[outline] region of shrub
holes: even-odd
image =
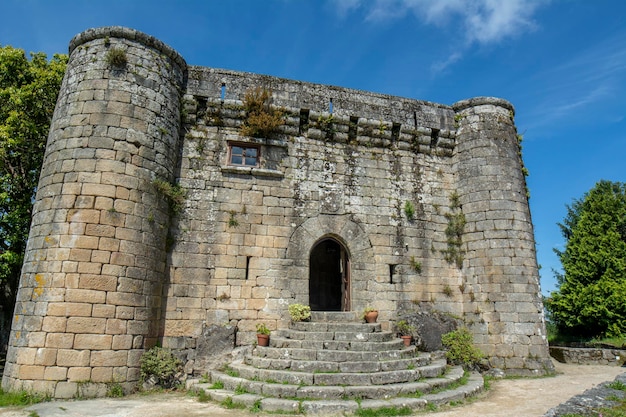
[[[176,374],[182,370],[182,362],[172,354],[170,350],[155,346],[143,354],[140,359],[140,370],[141,378],[145,381],[152,377],[156,378],[156,384],[169,389],[177,384]]]
[[[311,316],[311,311],[310,306],[306,305],[299,304],[295,303],[297,304],[292,304],[288,306],[288,310],[292,321],[296,322],[309,320]]]
[[[106,59],[107,63],[113,67],[118,68],[124,68],[127,63],[127,58],[126,53],[123,49],[117,48],[112,48],[107,51]]]
[[[155,179],[152,183],[158,193],[162,195],[166,200],[168,204],[170,210],[174,215],[179,213],[182,209],[185,201],[185,190],[177,184],[172,184],[166,181],[159,179]]]
[[[469,330],[465,327],[462,327],[454,331],[447,333],[442,336],[442,344],[447,348],[446,357],[449,364],[456,365],[462,365],[466,369],[475,367],[484,356],[480,350],[473,345],[473,337]]]
[[[246,119],[241,129],[242,135],[246,136],[267,138],[273,133],[277,131],[279,127],[284,124],[283,111],[271,107],[271,91],[261,87],[257,87],[247,91],[244,96],[243,105],[246,112]]]

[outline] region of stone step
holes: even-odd
[[[434,378],[444,373],[446,369],[445,360],[438,360],[429,365],[404,369],[381,371],[358,371],[344,372],[340,371],[332,372],[318,372],[296,371],[292,369],[262,369],[243,363],[234,363],[230,365],[229,372],[244,380],[270,382],[274,383],[313,386],[325,386],[338,385],[342,386],[355,385],[363,386],[396,384],[416,381],[422,378]],[[224,373],[215,370],[215,378],[219,380]]]
[[[353,311],[347,312],[331,312],[311,311],[311,322],[345,322],[343,323],[361,321],[359,316],[357,319],[357,313]]]
[[[322,341],[326,342],[333,341],[364,342],[389,342],[396,338],[394,333],[386,331],[371,332],[347,331],[327,331],[323,332],[319,331],[304,331],[289,329],[275,331],[272,336],[295,340],[301,340]]]
[[[230,397],[233,403],[251,407],[255,406],[264,411],[303,412],[308,414],[319,413],[355,412],[357,408],[374,409],[389,407],[420,409],[429,404],[438,406],[455,401],[461,401],[481,391],[485,385],[480,374],[473,372],[465,376],[461,368],[454,367],[443,377],[417,382],[379,386],[307,386],[276,384],[248,380],[222,374],[223,378],[219,379],[224,388],[211,389],[213,383],[202,384],[191,382],[194,390],[203,390],[212,400],[220,402]],[[438,391],[431,394],[434,389]]]
[[[393,350],[401,350],[404,346],[403,342],[400,338],[387,341],[374,342],[364,341],[342,341],[332,340],[328,341],[320,340],[302,340],[290,339],[276,335],[270,336],[270,347],[277,348],[299,348],[324,350],[353,351],[366,351],[371,352]]]
[[[323,332],[359,332],[364,333],[377,332],[381,332],[381,323],[349,322],[289,322],[289,329],[298,331]]]
[[[416,347],[412,345],[408,347],[402,346],[402,348],[397,350],[379,351],[348,351],[344,350],[340,351],[325,349],[320,350],[316,349],[298,348],[287,347],[283,348],[267,347],[257,346],[253,352],[254,356],[272,359],[284,359],[333,362],[362,361],[385,361],[389,360],[411,358],[416,356]],[[431,358],[432,354],[421,353],[420,356]]]
[[[418,357],[412,357],[396,359],[381,360],[369,357],[364,360],[352,361],[332,361],[310,360],[284,359],[271,358],[255,356],[246,356],[243,361],[248,365],[261,369],[291,370],[298,372],[374,372],[409,369],[430,365],[430,357],[425,355]]]

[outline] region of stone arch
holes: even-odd
[[[304,222],[292,233],[287,250],[287,257],[291,262],[289,273],[289,285],[296,302],[306,304],[310,303],[309,282],[310,254],[313,248],[324,239],[333,239],[342,245],[350,258],[351,303],[351,310],[359,310],[369,303],[369,298],[367,294],[367,283],[375,278],[375,265],[373,248],[369,237],[362,226],[350,219],[349,215],[320,215],[308,219]]]

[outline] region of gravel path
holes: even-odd
[[[508,379],[492,382],[490,391],[468,404],[428,414],[434,417],[541,417],[550,409],[585,391],[603,382],[612,381],[616,376],[626,372],[625,368],[589,365],[570,365],[555,363],[558,375],[553,377]],[[146,396],[137,395],[121,399],[105,399],[78,401],[59,401],[35,405],[24,409],[0,408],[0,417],[26,417],[33,415],[44,417],[191,417],[199,416],[222,417],[249,417],[257,414],[239,410],[226,410],[212,403],[199,403],[192,397],[179,394],[159,394]]]

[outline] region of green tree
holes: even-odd
[[[563,222],[559,226],[566,242],[564,251],[554,249],[561,261],[563,273],[557,273],[558,289],[547,299],[547,307],[552,320],[562,334],[584,337],[626,337],[626,183],[612,182],[603,180],[597,183],[590,191],[567,207],[567,214]]]
[[[0,48],[0,248],[0,307],[0,330],[5,327],[13,312],[19,279],[31,218],[34,195],[38,181],[50,123],[67,61],[66,55],[56,55],[49,61],[44,53],[32,53],[29,60],[23,50],[5,46]]]

